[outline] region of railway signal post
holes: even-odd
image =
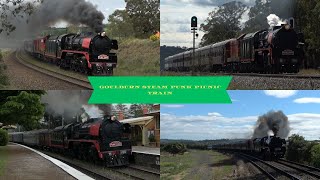
[[[191,28],[193,35],[193,48],[192,63],[192,75],[194,75],[195,69],[194,63],[195,59],[195,42],[197,26],[197,17],[195,16],[194,15],[191,19]]]

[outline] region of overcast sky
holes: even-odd
[[[198,16],[198,29],[200,26],[200,24],[204,23],[208,16],[209,12],[213,11],[218,6],[227,3],[233,0],[160,0],[161,18],[161,45],[174,46],[181,46],[192,47],[192,35],[190,25],[192,16]],[[239,0],[249,6],[254,5],[255,0]],[[198,30],[199,37],[196,41],[196,45],[200,42],[202,37],[204,33]],[[247,11],[243,17],[242,21],[246,21],[248,18]]]
[[[214,104],[192,105],[188,104],[184,105],[161,105],[161,139],[188,139],[193,140],[216,139],[228,138],[232,139],[239,138],[251,138],[255,124],[259,116],[264,114],[271,110],[282,110],[288,118],[291,129],[290,134],[299,134],[310,140],[320,139],[320,95],[319,91],[228,91],[233,103],[231,104]]]

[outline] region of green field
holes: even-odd
[[[182,155],[177,155],[173,156],[167,153],[161,152],[161,174],[160,179],[165,180],[172,179],[176,180],[181,179],[185,180],[192,179],[219,179],[228,178],[228,176],[232,174],[233,170],[233,163],[232,157],[216,152],[212,151],[200,150],[190,150]]]

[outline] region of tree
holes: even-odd
[[[44,106],[41,102],[41,94],[45,93],[42,91],[29,92],[25,91],[2,91],[0,94],[0,98],[1,102],[0,107],[0,120],[4,125],[8,125],[17,124],[22,125],[26,130],[30,130],[39,127],[39,120],[43,117],[44,113]]]
[[[203,46],[213,43],[236,37],[237,33],[241,30],[241,26],[240,21],[242,17],[242,16],[247,9],[248,7],[242,3],[240,2],[233,1],[220,6],[215,10],[209,13],[209,16],[205,22],[205,23],[200,25],[200,30],[204,31],[205,35],[202,38],[200,45]]]
[[[106,29],[106,31],[110,36],[120,38],[118,39],[130,37],[134,35],[134,31],[132,22],[128,14],[125,10],[116,10],[114,13],[109,16],[108,23]]]
[[[128,14],[130,18],[133,25],[134,31],[135,36],[139,38],[146,38],[158,31],[160,31],[160,0],[125,0],[126,4],[126,11]]]
[[[143,105],[139,104],[132,104],[131,106],[130,104],[129,113],[132,115],[130,116],[137,117],[141,117],[143,114]]]
[[[305,137],[296,134],[292,134],[294,135],[290,136],[288,141],[289,143],[287,147],[286,159],[297,162],[302,162],[304,159],[304,155],[306,154],[307,146],[307,141],[303,138]]]
[[[15,17],[22,18],[30,15],[34,12],[36,3],[41,3],[44,1],[42,0],[32,0],[27,2],[26,0],[0,0],[0,10],[1,8],[0,15],[0,33],[5,32],[9,34],[17,28],[10,22],[10,17]]]
[[[320,144],[316,144],[318,145],[314,145],[311,150],[311,156],[312,162],[311,160],[312,165],[319,168],[320,166]]]

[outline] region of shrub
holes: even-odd
[[[6,146],[8,143],[9,139],[8,134],[6,130],[0,129],[0,146]]]
[[[159,40],[161,38],[156,34],[150,36],[150,40],[155,41]]]
[[[314,145],[311,149],[311,156],[312,162],[311,160],[312,165],[319,168],[320,166],[320,144],[316,144],[318,145]]]
[[[163,147],[163,150],[168,152],[174,155],[177,154],[182,154],[187,151],[186,146],[184,144],[178,143],[171,143],[173,144],[169,144]]]

